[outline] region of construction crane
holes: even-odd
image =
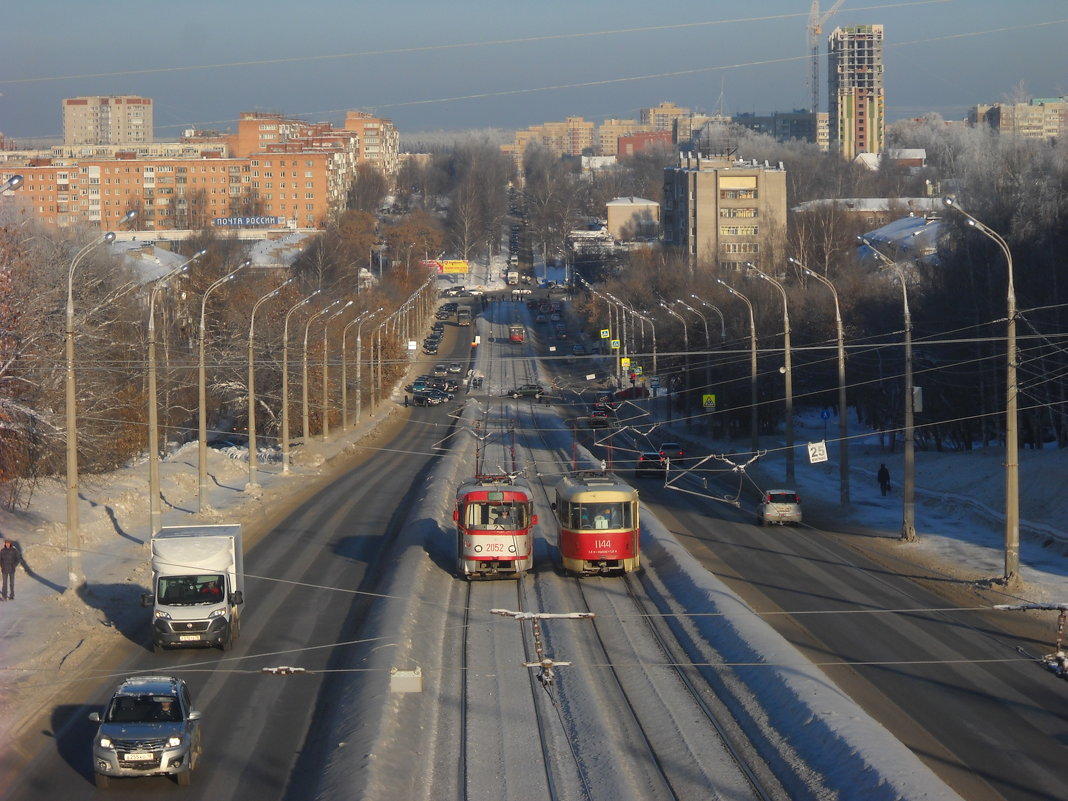
[[[818,112],[820,99],[819,62],[820,39],[824,25],[829,19],[843,4],[844,0],[837,0],[821,17],[818,0],[812,0],[808,25],[808,42],[811,55],[810,89],[811,93],[810,111],[814,113]]]

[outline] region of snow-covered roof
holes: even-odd
[[[630,196],[628,197],[617,197],[607,202],[606,206],[642,205],[648,205],[657,206],[660,204],[655,201],[637,197]]]

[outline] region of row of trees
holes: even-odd
[[[1068,362],[1063,343],[1068,288],[1063,276],[1068,227],[1068,144],[1003,138],[987,130],[949,126],[935,117],[891,127],[891,148],[926,148],[929,164],[922,170],[908,172],[886,161],[877,172],[860,169],[798,142],[783,143],[739,130],[730,134],[740,155],[784,163],[789,175],[789,205],[820,197],[910,197],[952,191],[962,206],[1006,239],[1012,255],[1018,304],[1021,442],[1034,448],[1055,440],[1063,448],[1068,442],[1065,378]],[[795,395],[799,402],[835,406],[837,381],[833,298],[830,292],[786,259],[790,256],[832,281],[840,298],[848,348],[849,402],[862,421],[878,429],[896,430],[902,426],[904,294],[896,273],[859,258],[857,236],[866,232],[864,223],[831,208],[821,215],[791,215],[783,252],[763,264],[786,286],[792,331]],[[968,448],[1003,436],[1005,325],[1008,267],[1001,250],[960,215],[942,214],[944,236],[935,257],[902,265],[914,330],[915,384],[923,389],[923,412],[917,416],[919,446]],[[635,308],[658,316],[661,351],[682,351],[681,324],[657,308],[658,300],[688,299],[691,293],[716,306],[725,316],[728,338],[722,345],[713,338],[711,355],[690,359],[692,387],[718,393],[734,428],[749,431],[748,309],[714,279],[721,278],[753,300],[762,357],[760,375],[761,418],[764,429],[781,423],[783,303],[775,287],[744,274],[723,274],[716,265],[690,265],[660,250],[636,254],[600,274],[609,292]],[[690,322],[689,347],[704,349],[702,320],[676,306]],[[702,388],[704,357],[715,364],[713,387]],[[682,356],[666,362],[681,370]],[[698,398],[690,397],[689,409],[698,409]],[[699,307],[716,323],[715,312]]]

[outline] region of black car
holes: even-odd
[[[543,396],[543,389],[537,384],[524,384],[510,390],[507,394],[514,399],[525,397],[539,399]]]
[[[651,451],[653,452],[644,452],[639,455],[638,461],[635,470],[635,477],[649,476],[663,478],[666,474],[666,462],[659,452]]]

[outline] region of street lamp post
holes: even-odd
[[[149,315],[147,335],[148,341],[148,425],[150,530],[154,536],[161,530],[161,498],[159,464],[158,397],[157,393],[155,307],[157,297],[172,279],[185,272],[190,264],[206,254],[206,250],[201,249],[189,259],[156,281],[150,293]]]
[[[296,281],[295,277],[291,277],[274,289],[257,300],[253,307],[250,317],[248,348],[248,434],[249,474],[248,489],[253,490],[259,486],[256,480],[257,466],[257,434],[255,388],[254,347],[254,329],[256,313],[262,304],[276,296],[287,286]]]
[[[831,291],[834,302],[837,339],[839,429],[840,495],[840,504],[846,507],[850,502],[848,432],[845,362],[844,331],[838,294],[833,284],[826,277],[815,272],[806,267],[797,259],[791,257],[787,260],[796,265],[807,275],[816,279]]]
[[[303,444],[307,445],[310,440],[309,409],[308,345],[310,327],[315,320],[331,311],[342,299],[338,299],[308,317],[305,328],[303,343],[302,380],[302,436]]]
[[[901,265],[893,261],[874,247],[873,243],[865,238],[859,238],[893,273],[899,280],[902,290],[904,330],[905,366],[904,417],[904,471],[903,494],[903,519],[900,539],[911,542],[916,540],[915,519],[915,489],[914,402],[912,336],[912,322],[907,289],[907,280]]]
[[[202,307],[200,319],[198,374],[198,439],[198,512],[202,514],[206,511],[207,473],[207,440],[205,347],[206,329],[206,303],[209,296],[215,289],[233,279],[240,270],[252,263],[246,259],[233,270],[209,285],[202,297]]]
[[[710,365],[711,357],[711,345],[707,318],[699,311],[679,298],[676,302],[697,316],[701,319],[704,331],[706,347],[705,362],[705,385],[702,394],[709,392],[711,385],[711,369]]]
[[[282,449],[283,473],[288,473],[290,464],[289,408],[288,391],[288,329],[290,317],[299,309],[321,293],[321,289],[317,289],[309,295],[292,306],[287,312],[284,319],[283,336],[282,400]]]
[[[115,232],[109,231],[102,238],[94,240],[79,250],[72,260],[68,273],[65,342],[66,368],[66,421],[67,425],[66,440],[67,474],[66,479],[68,582],[67,590],[76,590],[86,582],[81,566],[79,513],[77,505],[78,489],[77,425],[76,416],[76,388],[74,364],[74,327],[73,278],[80,261],[89,251],[102,244],[111,244],[115,239]],[[130,210],[121,222],[132,220],[136,213]],[[14,188],[21,183],[21,179],[10,187]]]
[[[1005,487],[1004,580],[1006,584],[1016,583],[1019,572],[1019,481],[1017,360],[1016,317],[1017,313],[1014,283],[1014,269],[1011,251],[1003,237],[966,211],[954,199],[946,197],[943,201],[945,206],[960,213],[970,225],[996,243],[1005,258],[1007,266],[1007,283],[1006,302],[1007,310],[1006,351],[1005,471]]]
[[[746,305],[749,313],[750,335],[750,346],[751,375],[750,380],[751,396],[750,407],[751,449],[754,454],[759,448],[758,388],[758,373],[757,344],[754,309],[750,300],[743,294],[721,280],[717,278],[717,282],[724,286],[730,294],[742,300]]]
[[[362,323],[382,309],[380,306],[378,310],[370,311],[364,311],[346,325],[343,330],[341,351],[342,357],[342,430],[347,432],[349,425],[348,410],[346,340],[349,329],[357,325],[357,350],[356,354],[357,364],[357,392],[360,393],[359,378],[360,338]]]
[[[684,408],[685,410],[688,403],[689,383],[689,355],[688,332],[685,318],[661,300],[659,303],[667,312],[678,319],[681,323],[683,328],[684,344],[684,367],[683,388]]]
[[[745,266],[762,278],[775,286],[780,292],[783,302],[784,342],[784,367],[783,371],[785,380],[786,448],[786,480],[792,484],[795,478],[794,429],[793,408],[791,334],[786,290],[782,283],[772,278],[758,269],[751,262],[746,262]]]
[[[321,430],[322,441],[326,443],[329,433],[329,390],[328,367],[328,332],[330,323],[353,305],[354,301],[349,299],[344,306],[324,321],[323,342],[322,385],[322,423]]]
[[[22,185],[24,179],[22,175],[12,175],[0,184],[0,194],[2,194],[15,189]]]

